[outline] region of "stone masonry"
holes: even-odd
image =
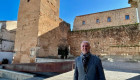
[[[140,34],[138,28],[136,12],[136,8],[127,8],[115,10],[86,15],[76,17],[74,24],[74,31],[70,31],[70,24],[67,23],[59,18],[59,0],[21,0],[20,3],[17,28],[16,32],[15,49],[14,63],[33,63],[35,62],[35,58],[41,58],[52,57],[59,58],[59,50],[60,48],[64,50],[66,49],[70,49],[70,53],[73,55],[77,56],[81,53],[80,49],[80,45],[83,40],[89,41],[91,44],[91,51],[93,54],[100,55],[106,55],[110,54],[115,55],[140,55],[139,43],[140,39]],[[95,22],[98,17],[100,19],[100,23],[96,24]],[[125,15],[129,15],[129,19],[125,21]],[[107,17],[111,17],[111,22],[107,22]],[[85,20],[84,25],[81,25],[83,20],[84,22]],[[84,30],[87,29],[89,30]]]
[[[59,42],[64,43],[59,40],[60,39],[65,40],[67,40],[67,35],[63,34],[64,35],[58,33],[58,37],[57,34],[58,31],[54,31],[57,29],[59,30],[60,32],[64,32],[64,30],[63,29],[69,30],[69,27],[70,25],[64,22],[59,17],[59,0],[21,0],[20,3],[18,19],[18,25],[16,34],[15,49],[16,54],[14,57],[14,63],[30,63],[34,62],[36,57],[37,57],[56,56],[57,58],[57,47],[60,43]],[[59,27],[64,27],[62,28],[58,28]],[[56,34],[54,34],[55,32],[56,32]],[[54,39],[57,38],[59,38],[58,39]],[[54,33],[52,33],[53,31]],[[62,37],[59,37],[60,36]]]
[[[14,50],[15,36],[16,35],[17,21],[0,21],[0,52],[13,52]]]
[[[77,15],[74,21],[73,31],[80,30],[85,30],[99,28],[107,27],[112,26],[117,26],[121,25],[132,24],[137,23],[137,21],[136,8],[135,8],[127,7],[129,8],[125,8],[113,10],[96,13],[84,15],[78,16]],[[127,21],[125,18],[126,15],[129,15],[129,19]],[[110,17],[110,22],[107,21],[108,17]],[[97,23],[97,18],[98,20],[99,23]],[[83,22],[84,20],[84,24]]]
[[[76,56],[80,55],[81,51],[80,50],[80,46],[81,42],[85,40],[90,42],[91,44],[91,53],[98,55],[139,55],[140,57],[140,48],[139,43],[140,39],[139,35],[140,37],[140,31],[138,29],[138,24],[132,24],[130,25],[114,26],[115,27],[100,28],[96,29],[86,30],[77,31],[69,32],[68,38],[68,42],[70,45],[70,50],[71,54],[72,54]]]
[[[39,45],[40,49],[38,53],[37,52],[37,57],[40,57],[42,58],[45,57],[43,58],[48,57],[54,57],[58,58],[58,48],[68,48],[69,46],[67,41],[68,39],[67,40],[68,32],[69,30],[70,32],[70,25],[65,22],[61,22],[59,26],[59,27],[56,28],[40,36],[39,36],[38,40],[39,38]]]

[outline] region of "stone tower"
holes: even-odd
[[[42,50],[40,46],[44,43],[41,43],[40,38],[43,35],[58,27],[62,21],[63,20],[59,19],[59,0],[20,0],[20,4],[18,16],[17,30],[16,32],[15,49],[16,55],[15,53],[14,59],[14,63],[30,63],[34,62],[38,52],[43,53],[41,54],[45,53],[43,49]],[[70,25],[66,25],[64,26],[68,26]],[[46,52],[49,53],[49,52],[50,51]]]

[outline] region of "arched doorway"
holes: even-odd
[[[69,50],[67,46],[59,46],[58,49],[58,55],[60,55],[60,58],[63,59],[67,59],[68,57],[67,58],[69,51]]]

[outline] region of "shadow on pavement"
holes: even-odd
[[[136,76],[125,80],[140,80],[140,75]]]
[[[123,72],[136,73],[140,73],[140,70],[133,70],[123,69],[111,68],[104,67],[105,70],[114,71]],[[140,79],[139,78],[139,80],[140,80]]]

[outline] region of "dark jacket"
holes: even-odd
[[[105,77],[102,65],[101,61],[97,56],[90,54],[90,58],[88,62],[87,69],[87,74],[84,70],[82,59],[83,54],[80,55],[82,56],[77,57],[75,60],[75,69],[74,76],[74,80],[106,80]]]

